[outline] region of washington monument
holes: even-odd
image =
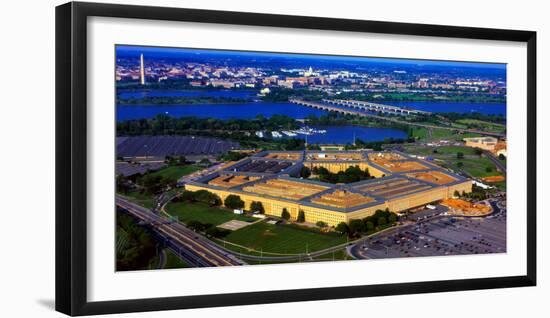
[[[143,54],[141,54],[140,57],[140,81],[141,85],[145,85],[145,76],[144,63]]]

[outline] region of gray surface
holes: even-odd
[[[135,163],[131,164],[124,162],[116,162],[116,173],[117,175],[121,174],[125,176],[129,176],[137,174],[144,174],[149,171],[155,171],[160,169],[166,166],[166,164],[161,162],[144,163],[138,164]]]
[[[135,137],[117,137],[117,157],[163,157],[171,155],[217,155],[239,147],[238,143],[231,141],[227,141],[214,138],[205,137],[183,136],[137,136]]]
[[[506,252],[506,212],[497,208],[493,205],[495,213],[489,217],[479,218],[463,218],[447,216],[437,216],[409,225],[377,234],[361,243],[356,244],[350,251],[355,258],[367,258],[371,259],[428,256],[456,255],[502,253]],[[427,210],[426,217],[430,214]]]

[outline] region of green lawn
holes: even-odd
[[[474,148],[461,146],[452,146],[430,147],[424,147],[414,145],[414,146],[406,146],[406,152],[411,154],[415,154],[425,156],[429,156],[441,159],[447,159],[451,157],[456,157],[456,152],[461,152],[465,155],[475,155],[475,152]],[[437,153],[432,152],[437,149]]]
[[[427,128],[410,126],[411,130],[412,137],[418,138],[419,140],[436,139],[448,139],[460,141],[466,137],[472,137],[467,134],[458,134],[452,130],[444,129],[432,129],[431,139]],[[471,136],[477,136],[476,134]]]
[[[165,249],[166,258],[165,269],[169,269],[184,268],[191,267],[187,263],[180,259],[173,251],[169,249]]]
[[[444,129],[432,129],[432,139],[445,139],[454,138],[456,137],[456,133],[450,130]]]
[[[153,208],[155,204],[154,198],[153,195],[152,195],[145,193],[141,193],[138,191],[134,190],[127,193],[117,193],[127,198],[133,202],[147,208]]]
[[[170,214],[178,217],[180,221],[186,223],[192,220],[207,224],[218,225],[234,219],[245,221],[253,221],[257,219],[241,215],[235,214],[231,211],[223,208],[215,207],[211,207],[205,204],[201,203],[175,202],[171,202],[166,207],[166,211]]]
[[[154,172],[151,172],[150,175],[157,176],[163,176],[161,177],[167,178],[173,181],[176,181],[183,176],[186,175],[190,174],[201,169],[200,167],[193,165],[187,165],[183,166],[170,166],[166,167]]]
[[[456,155],[456,153],[461,152],[465,155],[475,155],[475,149],[470,147],[458,146],[442,146],[437,148],[436,148],[438,153],[441,154],[451,154]]]
[[[461,151],[465,156],[469,156],[468,158],[474,157],[473,159],[480,158],[476,154],[474,148],[462,146],[451,146],[429,147],[425,147],[413,145],[407,145],[405,151],[410,154],[414,154],[424,156],[428,156],[439,159],[445,160],[449,160],[456,159],[456,154]],[[433,153],[435,149],[437,152]]]
[[[412,137],[420,139],[426,139],[428,134],[428,132],[426,128],[418,127],[411,126],[411,133]]]
[[[474,158],[476,159],[471,158],[460,160],[456,159],[452,161],[453,168],[457,169],[461,169],[465,171],[471,175],[479,178],[498,175],[502,175],[497,170],[495,165],[490,159],[483,157],[479,158]],[[487,172],[485,168],[489,167],[493,170],[491,172]],[[462,162],[463,166],[459,168],[457,165],[458,162]]]
[[[495,164],[489,159],[475,155],[475,150],[474,148],[459,146],[444,146],[435,148],[429,147],[408,146],[406,150],[407,153],[428,156],[438,159],[444,160],[447,164],[443,165],[456,170],[463,170],[475,177],[479,177],[480,178],[490,176],[501,175],[501,173],[497,171]],[[456,158],[456,152],[462,152],[466,157],[460,160]],[[458,162],[462,162],[463,166],[458,168],[457,164]],[[487,173],[486,169],[488,166],[493,170]],[[437,149],[438,153],[433,153],[433,149]]]
[[[333,260],[353,260],[353,258],[347,254],[346,250],[344,249],[342,250],[336,251],[332,253],[330,253],[324,254],[314,258],[316,260],[332,261]]]
[[[292,254],[305,253],[307,244],[307,251],[310,252],[327,248],[336,245],[344,243],[347,241],[345,236],[340,236],[333,233],[329,234],[322,233],[289,225],[274,225],[263,222],[260,222],[235,231],[229,234],[225,239],[230,242],[244,246],[249,248],[266,252],[286,254]]]
[[[481,129],[494,132],[498,132],[500,133],[504,132],[506,128],[505,125],[491,122],[474,119],[461,119],[456,121],[457,123],[466,125],[468,128],[473,129]]]
[[[506,191],[506,181],[504,181],[500,182],[491,183],[489,184],[498,188],[498,189],[502,191]]]
[[[460,135],[459,136],[461,137],[456,139],[460,141],[463,140],[465,138],[484,137],[482,135],[473,133],[464,133]]]

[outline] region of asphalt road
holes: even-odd
[[[490,152],[488,151],[484,151],[484,155],[489,159],[496,165],[498,170],[505,175],[506,175],[506,166],[495,156]]]
[[[192,266],[199,267],[222,266],[231,266],[242,265],[245,263],[221,248],[210,241],[196,234],[195,232],[176,222],[171,222],[168,218],[159,215],[148,209],[138,205],[118,196],[115,203],[120,207],[124,209],[144,223],[148,224],[155,233],[162,238],[166,244]]]

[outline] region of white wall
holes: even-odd
[[[1,118],[0,123],[0,194],[2,221],[0,231],[2,254],[0,265],[1,317],[58,317],[63,316],[53,311],[54,283],[54,28],[54,7],[63,1],[12,1],[4,4],[1,12],[0,87]],[[539,163],[550,153],[545,149],[543,140],[550,137],[548,125],[543,126],[542,118],[550,118],[548,85],[549,75],[547,58],[550,53],[550,25],[547,21],[548,8],[544,7],[544,1],[478,1],[464,0],[459,2],[398,0],[394,1],[304,1],[290,0],[268,1],[223,0],[151,1],[111,1],[119,3],[145,4],[197,8],[364,19],[534,30],[538,31],[538,71]],[[208,317],[272,317],[306,315],[318,317],[332,317],[340,315],[376,316],[381,315],[420,317],[539,316],[549,312],[546,302],[550,293],[550,280],[542,265],[548,263],[549,233],[541,231],[549,218],[540,199],[545,195],[542,180],[550,177],[547,169],[541,166],[539,170],[539,287],[523,288],[345,300],[194,310],[138,314],[132,316],[149,317],[174,317],[182,315]],[[117,315],[124,318],[131,315]]]

